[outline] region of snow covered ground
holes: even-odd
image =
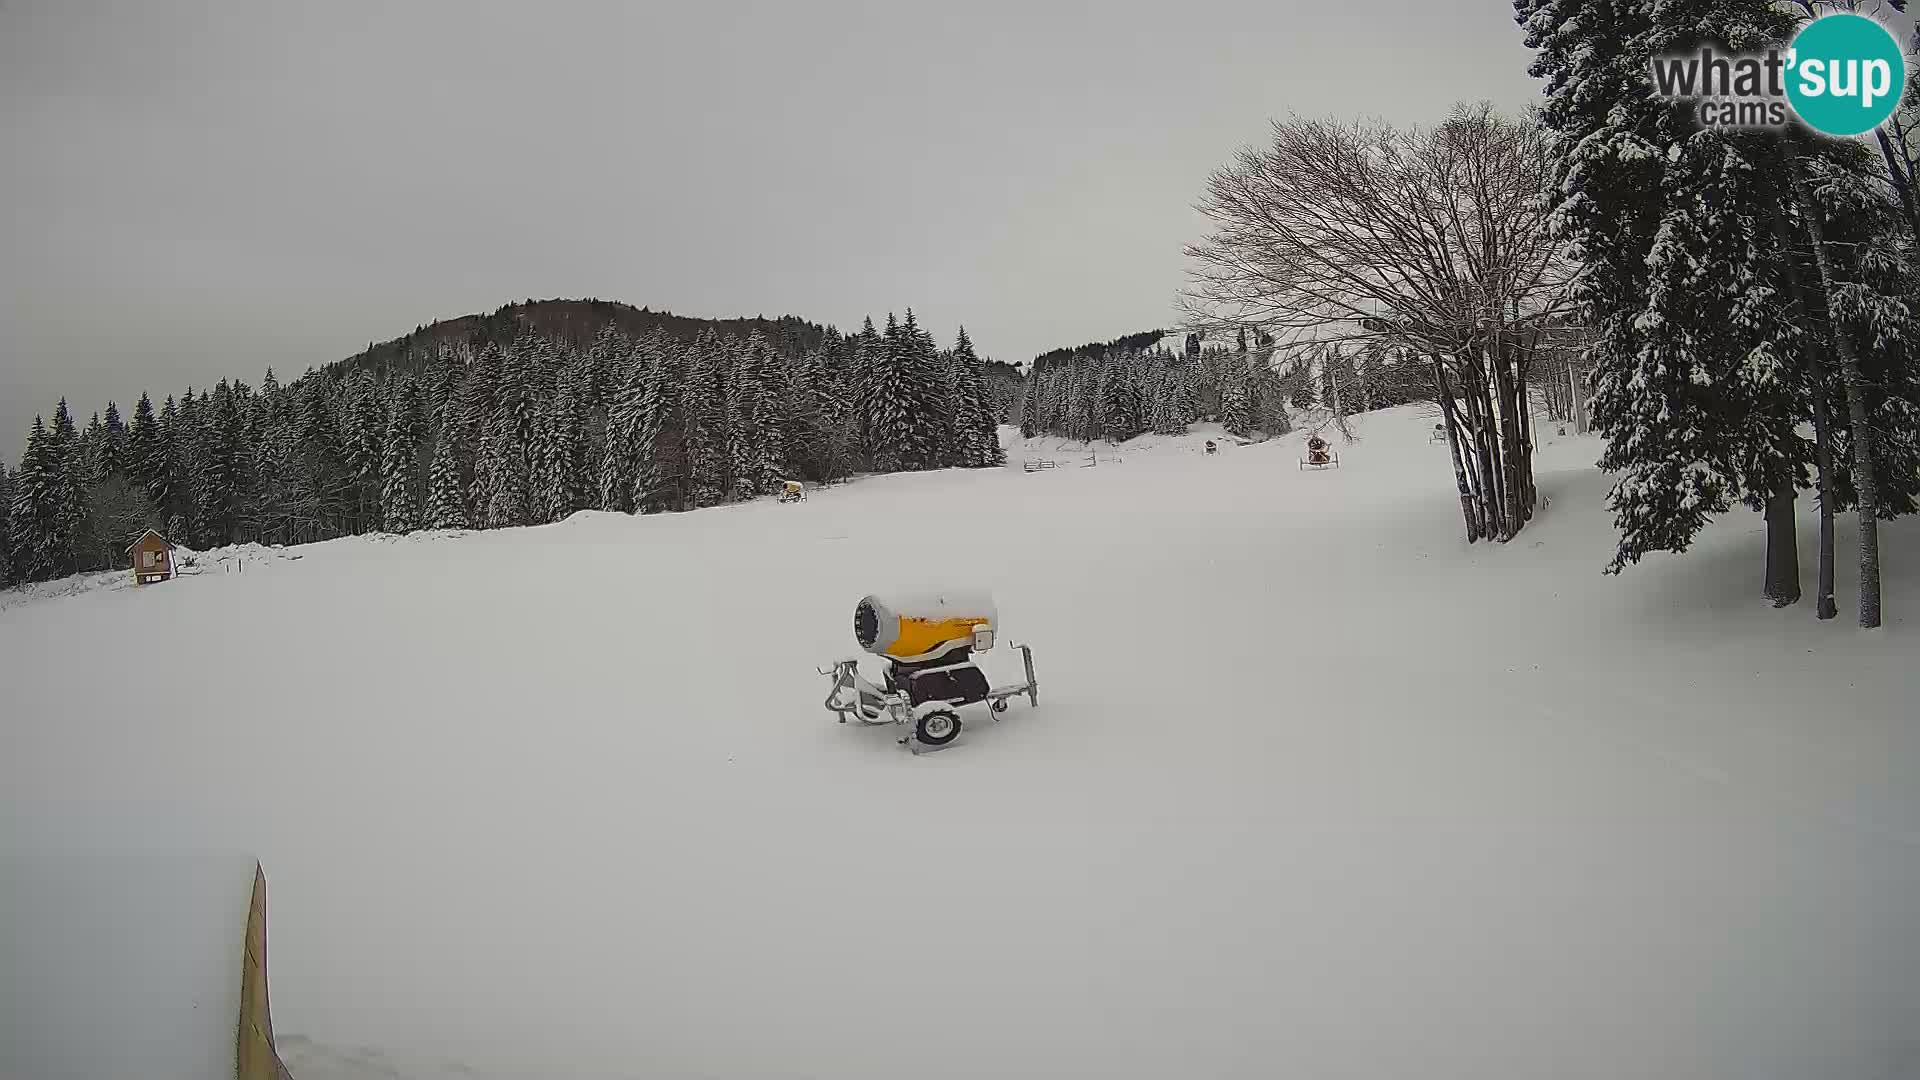
[[[1298,472],[1298,436],[1201,455],[1202,433],[1106,449],[1085,469],[1055,440],[1012,446],[1007,470],[870,478],[811,496],[646,519],[589,513],[547,528],[315,544],[284,558],[144,589],[99,589],[0,609],[0,849],[229,846],[257,853],[269,876],[273,1022],[296,1080],[360,1077],[1211,1077],[1885,1080],[1920,1075],[1920,634],[1920,530],[1906,520],[1886,528],[1889,626],[1855,631],[1844,563],[1839,624],[1759,601],[1759,517],[1730,515],[1690,553],[1603,578],[1611,543],[1594,440],[1554,439],[1538,462],[1550,509],[1510,546],[1463,545],[1444,448],[1425,442],[1430,420],[1406,410],[1371,417],[1335,472]],[[884,730],[833,724],[815,667],[851,654],[850,613],[863,593],[944,582],[994,589],[1006,638],[1034,645],[1042,704],[971,723],[954,750],[913,758]],[[1018,668],[1003,646],[987,662],[998,682]],[[1060,469],[1023,473],[1026,456],[1053,456]]]

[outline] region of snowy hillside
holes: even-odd
[[[1299,435],[1201,454],[1205,433],[1091,449],[1012,437],[1006,469],[864,478],[787,507],[769,501],[644,519],[588,512],[556,525],[460,535],[338,540],[149,588],[100,588],[0,609],[0,850],[225,845],[257,853],[272,880],[272,1017],[296,1080],[360,1077],[1343,1077],[1358,1080],[1880,1080],[1920,1069],[1920,726],[1915,709],[1920,528],[1886,526],[1889,626],[1871,635],[1760,602],[1760,519],[1736,513],[1709,529],[1694,552],[1603,578],[1612,543],[1594,440],[1551,438],[1538,463],[1548,510],[1510,546],[1463,545],[1445,452],[1411,409],[1371,415],[1335,471],[1299,471]],[[993,589],[1007,639],[1032,644],[1042,692],[994,725],[979,709],[953,750],[914,758],[885,730],[835,725],[816,666],[856,653],[848,621],[863,593],[946,582]],[[1004,644],[986,662],[998,680],[1018,669]]]

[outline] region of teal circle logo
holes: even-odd
[[[1888,119],[1900,103],[1905,81],[1905,58],[1895,37],[1877,22],[1861,15],[1839,12],[1814,20],[1802,28],[1791,45],[1786,92],[1792,107],[1804,122],[1819,132],[1848,138],[1871,131]]]

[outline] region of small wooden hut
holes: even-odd
[[[149,529],[127,548],[137,585],[171,579],[174,572],[172,557],[173,545],[154,530]]]

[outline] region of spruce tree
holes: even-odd
[[[457,449],[452,441],[444,436],[449,432],[443,427],[442,438],[435,441],[430,471],[425,527],[437,530],[467,529],[470,523],[466,507],[466,488],[461,476]]]
[[[137,404],[128,433],[127,457],[130,476],[150,494],[162,484],[163,460],[159,427],[149,396],[143,392]]]
[[[900,325],[894,314],[888,313],[885,331],[879,338],[867,367],[866,432],[872,456],[872,467],[881,473],[908,468],[913,449],[912,411],[916,394],[909,373],[912,349],[903,340]]]
[[[502,357],[492,407],[482,438],[475,470],[475,505],[486,527],[502,527],[525,524],[532,520],[531,463],[532,432],[535,420],[537,367],[544,349],[530,333],[524,333]]]
[[[1791,22],[1757,0],[1698,0],[1661,6],[1620,2],[1573,6],[1561,0],[1522,0],[1515,6],[1537,55],[1532,71],[1549,82],[1542,117],[1555,156],[1555,229],[1585,265],[1574,281],[1574,306],[1594,336],[1585,360],[1595,367],[1594,424],[1609,441],[1601,466],[1620,475],[1609,498],[1621,538],[1609,571],[1616,572],[1653,550],[1684,551],[1707,520],[1741,500],[1758,509],[1802,483],[1811,448],[1796,430],[1806,400],[1787,350],[1798,336],[1783,303],[1776,217],[1788,206],[1780,142],[1772,133],[1697,129],[1685,111],[1650,96],[1645,75],[1652,57],[1712,40],[1735,50],[1760,49],[1783,42]]]
[[[604,439],[598,473],[598,507],[608,512],[628,512],[636,509],[632,497],[635,472],[640,468],[640,454],[637,442],[641,404],[645,392],[647,371],[642,360],[642,351],[634,342],[628,344],[604,361],[604,377],[610,384]]]
[[[105,437],[102,443],[99,461],[100,470],[103,476],[130,475],[128,432],[115,402],[108,401],[105,412]]]
[[[721,373],[725,360],[724,344],[711,330],[701,335],[689,352],[686,374],[680,397],[687,479],[687,496],[691,507],[714,506],[724,501],[730,468],[724,415],[725,405]]]
[[[294,501],[298,507],[291,525],[294,540],[312,539],[352,532],[352,515],[357,499],[341,432],[336,398],[338,382],[311,378],[301,381],[293,402],[291,422],[298,455],[292,473],[300,478],[300,490]]]
[[[418,383],[412,376],[400,376],[383,445],[382,478],[382,528],[389,533],[405,534],[421,527],[424,523],[419,472],[421,451],[428,434],[425,402]]]
[[[1042,387],[1041,366],[1035,362],[1024,381],[1021,413],[1020,432],[1023,438],[1031,439],[1038,435],[1043,428],[1042,400],[1041,391]]]
[[[233,386],[223,379],[216,386],[201,415],[194,457],[197,467],[193,480],[194,518],[198,531],[197,542],[210,547],[233,543],[240,539],[242,504],[247,478],[243,475],[244,437],[238,400]]]
[[[899,409],[903,415],[903,437],[900,454],[903,467],[909,469],[937,468],[944,460],[943,443],[947,427],[942,411],[942,375],[933,340],[920,329],[913,311],[909,308],[898,328],[896,350],[899,354],[892,391],[900,397]]]
[[[0,461],[0,589],[10,587],[15,581],[12,555],[13,539],[11,525],[13,481],[12,473],[4,461]]]
[[[78,459],[83,485],[90,487],[99,483],[104,475],[104,462],[106,435],[105,427],[99,414],[95,412],[80,437]]]
[[[429,367],[423,392],[429,426],[435,432],[441,431],[448,423],[451,415],[457,407],[465,374],[465,354],[450,347],[443,345],[437,348],[434,359]]]
[[[999,440],[997,410],[990,398],[982,364],[963,325],[959,330],[951,357],[955,370],[960,406],[956,411],[960,419],[957,429],[958,444],[957,453],[958,463],[967,467],[991,467],[1001,464],[1004,456]]]
[[[641,344],[641,382],[634,406],[632,444],[636,466],[631,480],[630,501],[635,512],[686,509],[692,498],[693,480],[690,462],[684,391],[688,377],[688,353],[676,343],[656,334]]]
[[[773,492],[787,472],[788,382],[784,366],[770,343],[756,331],[747,342],[739,397],[745,407],[742,412],[754,430],[749,442],[750,453],[738,459],[737,464],[751,492],[756,495]]]
[[[863,328],[851,343],[852,374],[851,381],[851,399],[854,412],[859,454],[863,468],[874,468],[879,455],[874,419],[880,414],[878,389],[889,343],[876,329],[871,316],[863,318]]]
[[[87,520],[86,474],[87,470],[83,446],[65,398],[58,403],[50,436],[50,450],[55,463],[55,511],[57,524],[50,553],[57,576],[81,571],[80,554],[89,547],[85,531]]]
[[[257,440],[251,448],[251,469],[258,492],[255,512],[260,540],[265,543],[287,543],[293,538],[295,510],[303,487],[297,472],[298,450],[290,404],[291,395],[281,387],[269,367],[263,380],[261,393],[256,406]]]
[[[1252,396],[1250,374],[1244,370],[1234,372],[1224,384],[1222,398],[1222,424],[1229,433],[1243,437],[1251,433],[1254,426],[1253,418],[1255,403]]]
[[[9,522],[11,555],[16,576],[22,581],[40,581],[60,576],[64,549],[71,543],[62,520],[62,464],[54,441],[40,416],[35,417],[18,472],[13,479]]]
[[[562,374],[554,400],[539,412],[533,453],[535,521],[558,522],[585,506],[586,494],[578,410],[579,389],[576,374]]]
[[[451,406],[457,413],[457,421],[450,424],[456,436],[453,440],[464,470],[477,485],[478,481],[480,443],[492,411],[495,391],[506,358],[497,345],[488,344],[478,354],[467,369],[461,387],[457,406]]]
[[[359,368],[350,375],[343,390],[341,405],[341,432],[347,467],[352,474],[355,501],[356,531],[363,531],[376,526],[380,502],[382,451],[386,417],[378,386],[366,368]]]
[[[770,492],[785,470],[782,442],[784,381],[777,358],[765,338],[757,330],[745,341],[734,344],[730,377],[726,386],[730,452],[740,495],[750,497]]]

